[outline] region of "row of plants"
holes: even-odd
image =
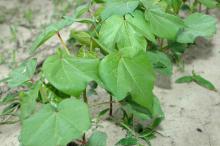
[[[10,88],[7,95],[1,99],[1,104],[7,105],[2,112],[1,117],[6,117],[1,124],[20,122],[22,127],[19,139],[22,146],[63,146],[70,145],[105,146],[107,138],[106,132],[94,131],[90,138],[86,137],[85,134],[92,126],[97,126],[97,122],[91,119],[102,119],[102,116],[109,113],[109,120],[122,127],[127,130],[127,136],[119,141],[116,145],[121,145],[125,146],[134,145],[142,145],[139,140],[143,140],[150,144],[149,140],[155,137],[157,127],[164,118],[164,114],[161,108],[159,100],[153,91],[154,85],[157,75],[172,76],[173,63],[181,64],[181,57],[190,44],[193,44],[198,37],[210,38],[216,33],[216,18],[203,13],[208,13],[208,9],[218,7],[220,1],[210,0],[197,0],[190,2],[183,0],[94,0],[85,3],[77,8],[72,16],[64,16],[59,22],[49,25],[35,40],[30,50],[34,52],[49,39],[56,34],[61,43],[61,47],[56,49],[56,53],[45,60],[42,65],[38,63],[36,59],[29,59],[11,72],[8,77],[4,80]],[[109,103],[103,103],[110,106],[100,110],[96,117],[91,117],[88,91],[95,91],[98,86],[102,88],[106,91],[106,98],[109,98]],[[193,76],[182,77],[176,83],[190,82],[194,81],[200,85],[212,90],[217,90],[211,83],[193,72]],[[63,28],[71,25],[77,22],[87,26],[87,30],[80,30],[75,29],[70,32],[70,38],[66,44],[59,32]],[[136,120],[149,122],[147,126],[142,125],[138,122],[133,122]],[[118,117],[114,115],[115,108],[121,113]],[[7,119],[13,115],[13,121]],[[184,12],[184,16],[180,15]],[[33,76],[37,73],[37,77]],[[114,106],[116,102],[118,106]]]

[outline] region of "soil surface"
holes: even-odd
[[[158,130],[161,134],[151,141],[152,146],[220,146],[220,64],[220,10],[213,10],[211,13],[218,18],[218,32],[212,40],[206,41],[202,39],[198,39],[196,45],[190,47],[184,55],[185,65],[184,71],[180,71],[178,67],[174,67],[174,75],[169,79],[162,77],[158,78],[157,85],[154,90],[156,95],[160,98],[161,104],[166,116]],[[51,0],[42,0],[44,1],[34,0],[30,1],[26,0],[0,0],[0,75],[0,79],[6,77],[12,68],[16,66],[15,62],[20,62],[29,56],[28,49],[32,41],[45,25],[56,20],[54,17],[54,11],[56,11]],[[16,124],[12,125],[0,125],[0,146],[19,146],[19,142],[18,140],[20,129],[20,124]],[[189,75],[193,70],[213,83],[216,87],[218,91],[217,92],[211,91],[201,87],[194,83],[186,84],[176,84],[175,80],[184,75]],[[99,130],[107,132],[108,138],[108,146],[113,146],[117,141],[125,136],[126,132],[109,121],[102,121]],[[52,38],[49,42],[42,46],[38,54],[36,54],[38,61],[53,53],[55,48],[59,43],[56,38]],[[94,97],[96,101],[108,99],[107,95],[103,90],[99,89],[98,94]],[[24,13],[31,9],[33,12],[33,17],[30,24],[24,16]],[[64,29],[61,34],[65,40],[68,38],[68,29]],[[75,25],[71,28],[79,28],[84,26]],[[0,84],[1,89],[0,94],[1,96],[1,91],[4,90],[4,85]]]

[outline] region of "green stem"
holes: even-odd
[[[70,55],[69,48],[68,50],[67,46],[61,36],[59,32],[57,32],[57,35],[61,43],[65,50],[68,55]]]

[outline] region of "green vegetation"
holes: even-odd
[[[10,115],[15,116],[21,123],[22,128],[20,138],[21,146],[64,146],[71,142],[75,142],[79,145],[94,146],[106,146],[107,134],[95,131],[87,141],[85,134],[93,124],[91,120],[88,98],[88,85],[94,91],[98,86],[104,89],[109,96],[109,108],[102,109],[98,116],[99,120],[108,112],[111,120],[122,127],[127,130],[127,137],[120,140],[117,144],[122,146],[137,145],[141,146],[138,141],[141,139],[145,141],[150,145],[150,139],[155,137],[157,127],[164,118],[164,114],[160,106],[160,103],[153,91],[156,74],[160,74],[171,76],[173,67],[172,62],[180,62],[181,56],[185,51],[188,45],[194,43],[197,37],[211,38],[216,33],[216,20],[214,17],[201,13],[200,6],[202,4],[208,8],[218,7],[218,1],[202,0],[196,1],[192,4],[179,0],[94,0],[79,6],[74,11],[72,16],[64,16],[61,20],[46,27],[44,31],[36,38],[30,50],[34,52],[49,39],[56,34],[63,47],[57,48],[56,53],[48,57],[43,63],[42,67],[37,65],[37,59],[32,59],[28,60],[11,72],[6,81],[11,89],[18,87],[20,92],[10,92],[6,97],[1,100],[1,104],[8,104],[0,116]],[[68,45],[64,42],[59,32],[62,29],[71,25],[76,22],[86,25],[88,29],[83,31],[73,30],[70,35]],[[179,83],[193,81],[211,90],[215,90],[214,86],[200,76],[193,73],[193,76],[187,76],[176,81]],[[114,103],[118,103],[122,116],[115,119],[113,111]],[[134,122],[134,119],[150,122],[147,126],[142,125]],[[32,18],[32,12],[27,12],[24,17],[31,22]],[[186,15],[183,19],[178,13],[186,10]],[[36,72],[36,68],[40,71],[37,80],[33,77]],[[1,124],[18,122],[16,121],[5,121]],[[13,36],[16,36],[14,29],[13,30]]]

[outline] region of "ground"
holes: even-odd
[[[220,146],[220,80],[220,27],[220,10],[213,10],[212,14],[218,18],[218,31],[214,38],[209,41],[206,41],[202,39],[197,40],[197,45],[191,46],[184,55],[185,65],[185,69],[182,73],[178,67],[174,67],[174,72],[172,78],[168,79],[163,77],[158,77],[157,85],[154,90],[156,95],[160,98],[161,104],[166,116],[158,130],[161,134],[152,140],[152,146]],[[0,20],[2,19],[1,16],[7,14],[0,26],[0,79],[6,77],[13,66],[15,61],[17,62],[26,59],[29,55],[27,51],[30,46],[30,44],[38,32],[42,30],[42,26],[52,21],[51,19],[54,11],[52,1],[48,0],[41,1],[35,0],[29,2],[24,0],[0,0]],[[19,146],[18,137],[19,137],[20,127],[18,123],[13,125],[0,125],[0,140],[1,146]],[[205,89],[193,83],[187,84],[176,84],[175,80],[181,76],[191,74],[192,70],[201,75],[213,83],[216,87],[218,91],[216,92]],[[112,146],[121,138],[125,135],[125,131],[108,121],[101,122],[102,127],[99,129],[103,131],[108,131],[108,146]],[[56,38],[54,38],[42,47],[37,55],[39,61],[54,51],[49,48],[54,49],[57,44]],[[31,9],[38,13],[33,16],[32,25],[31,27],[23,17],[24,12]],[[99,99],[103,100],[107,95],[102,90],[98,90],[97,100]],[[13,40],[13,31],[10,31],[10,25],[12,29],[15,25],[17,30],[16,35],[17,40],[19,41]],[[65,30],[61,32],[65,40],[68,37],[68,31]]]

